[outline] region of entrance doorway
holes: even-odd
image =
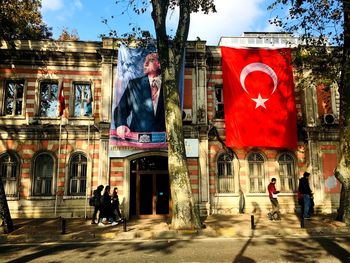
[[[130,168],[130,216],[138,218],[157,218],[168,217],[170,213],[170,189],[169,185],[168,162],[167,157],[159,156],[149,156],[143,157],[131,161]]]

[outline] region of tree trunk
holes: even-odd
[[[165,107],[166,128],[168,145],[168,165],[170,182],[171,196],[173,205],[172,216],[172,227],[175,229],[199,229],[201,225],[198,212],[195,207],[190,182],[185,150],[182,121],[182,114],[180,106],[180,100],[178,87],[180,70],[188,35],[190,19],[190,9],[189,0],[183,0],[179,1],[180,13],[178,26],[174,40],[170,41],[166,31],[166,26],[165,22],[169,5],[169,0],[152,0],[152,5],[153,9],[152,13],[157,39],[157,45],[162,72],[162,88],[164,93]]]
[[[342,189],[340,202],[340,206],[338,210],[337,219],[346,223],[346,225],[350,225],[350,184],[349,167],[345,165],[345,155],[343,150],[342,152],[342,158],[338,164],[334,173],[336,178],[339,180],[342,185]],[[343,140],[342,138],[341,145],[345,144],[344,143]]]
[[[172,227],[175,229],[200,229],[200,222],[198,214],[195,207],[190,183],[189,174],[186,158],[182,122],[182,116],[178,88],[178,83],[172,72],[179,72],[179,70],[174,69],[169,71],[169,74],[164,74],[164,79],[166,95],[165,97],[166,119],[166,128],[168,139],[168,156],[169,170],[171,193],[173,205],[172,216]],[[171,53],[169,59],[172,60],[173,56]]]
[[[8,206],[4,188],[1,178],[0,181],[0,216],[3,221],[3,225],[4,233],[9,233],[13,231],[14,230],[14,226],[11,218],[10,211]]]
[[[336,220],[339,221],[343,221],[344,209],[345,192],[344,187],[341,187],[340,200],[339,208],[337,209],[337,213]]]
[[[343,219],[346,224],[350,226],[350,125],[349,127],[350,121],[350,23],[350,2],[344,0],[343,3],[344,25],[344,38],[343,55],[340,91],[340,110],[341,108],[340,117],[340,159],[334,173],[336,177],[342,185],[344,194],[340,196],[342,198],[340,202],[344,209],[339,209],[338,217]]]

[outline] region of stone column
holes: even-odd
[[[115,76],[115,70],[117,62],[117,40],[109,38],[104,38],[102,42],[104,47],[98,51],[102,58],[102,63],[101,67],[102,73],[101,94],[100,111],[100,121],[99,125],[100,133],[99,160],[99,176],[98,181],[105,185],[110,183],[110,171],[109,166],[110,162],[109,157],[109,136],[110,126],[112,119],[112,105],[113,95]]]

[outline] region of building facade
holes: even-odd
[[[161,217],[170,215],[172,207],[169,180],[166,149],[140,149],[112,146],[108,143],[112,118],[112,101],[118,55],[118,40],[105,38],[102,42],[18,41],[11,45],[3,41],[0,46],[0,174],[13,217],[89,217],[93,213],[87,202],[93,190],[100,184],[118,187],[122,210],[126,217]],[[305,170],[311,172],[310,184],[313,190],[316,209],[321,212],[334,212],[338,208],[340,185],[332,174],[337,162],[339,147],[338,118],[339,114],[339,98],[336,85],[320,83],[299,84],[311,72],[295,71],[295,95],[298,125],[298,146],[297,150],[266,148],[228,148],[225,143],[225,131],[223,89],[220,46],[206,46],[205,41],[188,41],[186,54],[183,109],[184,115],[183,120],[187,159],[193,196],[202,214],[268,211],[270,207],[267,186],[272,177],[277,178],[277,188],[281,190],[279,198],[282,211],[294,212],[297,208],[297,192],[298,180]],[[276,47],[297,44],[296,40],[287,35],[260,33],[245,33],[239,38],[221,38],[221,45],[261,47]],[[57,113],[62,87],[65,107],[62,117]]]

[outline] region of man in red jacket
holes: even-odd
[[[276,190],[275,186],[276,182],[276,178],[272,178],[270,183],[268,186],[268,190],[270,201],[272,205],[272,211],[269,213],[268,214],[269,219],[272,220],[280,220],[279,204],[277,198],[277,194],[280,192]]]

